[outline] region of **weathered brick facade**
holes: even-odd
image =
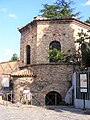
[[[20,54],[21,66],[25,66],[26,64],[26,46],[29,45],[30,45],[31,49],[31,64],[40,64],[49,63],[48,55],[49,46],[52,41],[59,41],[61,45],[61,50],[65,52],[65,53],[69,50],[71,49],[72,52],[75,52],[76,48],[75,43],[76,38],[77,40],[77,34],[82,28],[85,31],[87,31],[87,29],[90,29],[90,25],[88,25],[77,20],[73,18],[68,18],[70,19],[36,19],[32,22],[28,24],[19,30],[21,33],[21,39]]]
[[[74,18],[60,19],[48,19],[44,18],[44,19],[40,17],[36,17],[32,22],[21,28],[19,30],[21,34],[20,53],[20,65],[21,69],[31,69],[36,76],[37,77],[28,77],[30,78],[24,77],[14,77],[14,82],[15,84],[14,89],[16,93],[20,92],[20,87],[21,87],[19,83],[20,79],[22,79],[26,81],[30,81],[27,87],[29,87],[31,92],[33,95],[38,101],[35,103],[35,101],[33,98],[33,104],[40,104],[45,104],[46,95],[51,91],[55,91],[59,93],[62,97],[63,102],[65,97],[65,96],[70,86],[70,82],[72,78],[73,68],[73,66],[72,65],[49,63],[49,59],[48,58],[49,54],[48,52],[50,43],[53,41],[57,41],[60,42],[61,46],[61,50],[67,53],[69,49],[73,53],[75,53],[78,45],[75,45],[75,41],[77,38],[77,34],[82,28],[85,32],[86,31],[89,29],[90,29],[90,25],[84,23]],[[26,46],[29,45],[30,45],[30,65],[27,65],[26,60]],[[16,94],[15,98],[19,100],[19,93],[18,95]],[[26,86],[23,86],[23,89],[26,89]],[[17,85],[19,85],[18,89],[17,86]]]
[[[63,100],[64,100],[66,93],[68,90],[70,86],[71,77],[72,71],[72,65],[52,64],[35,64],[37,65],[32,65],[29,67],[25,67],[29,69],[31,69],[32,67],[33,73],[37,76],[33,77],[14,77],[14,89],[15,87],[14,91],[16,94],[15,96],[17,100],[20,100],[20,95],[19,97],[20,90],[21,88],[25,89],[30,88],[30,90],[33,95],[38,101],[35,101],[35,99],[33,99],[33,104],[37,104],[41,105],[42,103],[44,106],[45,102],[45,97],[48,92],[53,91],[57,91],[61,95]],[[22,81],[25,83],[23,86],[21,85]],[[27,84],[28,81],[28,86]]]

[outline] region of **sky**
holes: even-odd
[[[57,0],[0,0],[0,62],[4,62],[10,60],[13,54],[16,53],[18,56],[19,58],[20,54],[20,35],[21,35],[18,30],[19,27],[23,26],[32,21],[34,17],[40,15],[40,13],[39,11],[43,8],[43,4],[52,4]],[[90,16],[90,0],[74,0],[75,3],[73,7],[75,8],[75,12],[81,12],[80,16],[82,17],[81,20],[82,21],[83,21],[87,20]]]

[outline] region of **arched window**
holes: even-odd
[[[49,50],[58,49],[56,50],[61,50],[61,47],[60,42],[56,41],[52,41],[49,46]],[[56,55],[54,51],[54,53],[50,52],[49,54],[50,60],[50,62],[58,62],[56,61],[55,61],[53,57]],[[51,57],[52,55],[52,59]]]
[[[27,45],[26,48],[26,63],[29,64],[30,64],[30,45]]]

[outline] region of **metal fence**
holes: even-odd
[[[44,104],[39,101],[41,100],[39,100],[34,96],[32,94],[32,99],[31,97],[30,101],[27,99],[26,99],[22,102],[19,101],[14,98],[14,94],[17,94],[15,92],[11,91],[3,91],[1,92],[2,102],[0,101],[3,105],[7,106],[12,105],[17,105],[15,106],[24,105],[22,104],[27,105],[37,105],[44,106]],[[23,95],[23,97],[24,97],[24,96]],[[27,98],[27,97],[26,96],[26,98]]]

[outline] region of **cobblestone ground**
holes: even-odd
[[[0,105],[0,120],[90,120],[90,111],[88,110],[83,110],[77,109],[70,107],[66,106],[65,108],[65,106],[61,106],[56,108],[50,109],[52,108],[48,109],[42,107],[30,106],[19,106],[21,107],[13,106],[8,106]]]

